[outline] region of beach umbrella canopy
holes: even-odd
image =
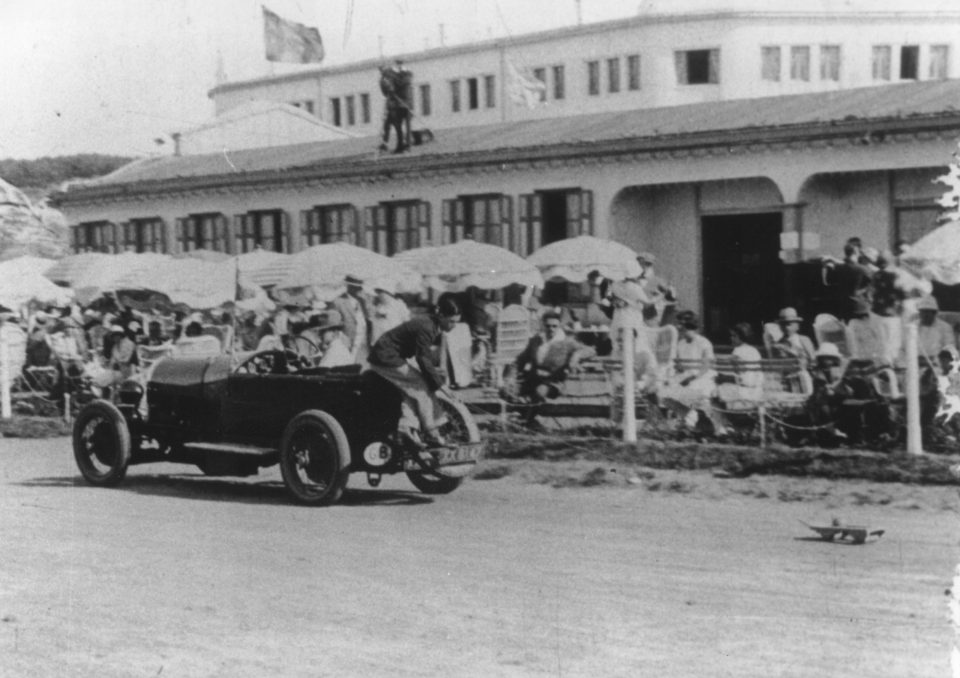
[[[8,276],[4,267],[0,264],[0,305],[10,309],[14,310],[27,303],[32,301],[59,306],[64,306],[70,303],[74,296],[72,290],[58,286],[36,271],[25,271],[15,276]]]
[[[58,263],[57,260],[32,256],[27,255],[0,261],[0,277],[18,277],[22,275],[30,275],[32,274],[43,275]]]
[[[639,277],[643,271],[637,260],[637,253],[627,246],[611,240],[583,235],[551,243],[539,249],[528,257],[527,261],[536,266],[546,280],[560,278],[573,282],[584,282],[591,271],[597,271],[606,278],[615,281]]]
[[[345,243],[331,243],[311,247],[291,256],[287,275],[275,285],[277,289],[316,288],[319,297],[329,296],[329,290],[343,287],[345,277],[352,276],[361,279],[367,288],[380,287],[392,292],[416,291],[420,289],[420,275],[403,263],[366,249]]]
[[[225,261],[232,257],[224,252],[206,249],[201,248],[184,252],[174,255],[174,258],[182,259],[186,258],[191,259],[196,259],[204,261],[217,263]]]
[[[232,259],[220,262],[214,262],[191,258],[175,259],[169,258],[148,269],[141,269],[123,279],[123,289],[140,289],[151,290],[167,296],[175,304],[183,304],[193,309],[204,309],[215,308],[229,302],[236,302],[239,307],[246,309],[252,304],[259,308],[272,306],[262,289],[247,280],[243,274],[239,273],[236,261]]]
[[[948,285],[960,284],[960,221],[951,221],[937,228],[921,238],[908,249],[900,258],[901,266],[921,277]]]
[[[498,289],[516,283],[530,288],[543,286],[543,277],[535,266],[507,249],[470,240],[464,240],[453,244],[413,249],[395,255],[394,260],[405,263],[423,276],[425,285],[439,291],[461,292],[472,286],[482,289]]]
[[[290,270],[291,255],[257,248],[253,251],[239,255],[235,258],[242,272],[252,282],[263,287],[275,286],[285,278]]]
[[[72,285],[73,281],[90,270],[95,268],[112,256],[108,254],[96,252],[89,252],[65,256],[53,265],[44,274],[48,279],[56,283]]]

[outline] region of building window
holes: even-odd
[[[448,244],[470,239],[483,243],[491,244],[510,249],[514,249],[512,221],[513,217],[512,198],[501,194],[489,194],[487,195],[469,195],[443,201],[442,229],[442,243]]]
[[[369,93],[362,93],[360,96],[361,112],[362,122],[368,125],[371,121],[371,116],[370,97]]]
[[[675,65],[678,83],[694,85],[701,84],[717,84],[719,80],[720,51],[716,49],[708,50],[675,51]]]
[[[607,59],[608,83],[608,89],[609,93],[618,93],[620,90],[620,62],[619,58]]]
[[[765,46],[761,48],[761,79],[765,81],[778,82],[781,80],[781,48],[778,46]]]
[[[341,105],[340,98],[335,97],[330,99],[332,124],[338,127],[342,126],[341,109]]]
[[[161,218],[150,218],[146,219],[135,219],[122,225],[122,246],[118,247],[118,251],[143,253],[150,252],[162,253],[166,252],[165,224]]]
[[[479,108],[479,87],[478,78],[467,78],[468,100],[468,105],[470,110],[475,110]]]
[[[587,61],[588,79],[588,95],[593,96],[599,95],[600,89],[600,66],[599,61]]]
[[[345,97],[346,117],[347,126],[352,126],[356,124],[356,118],[355,97],[352,95]]]
[[[176,236],[179,242],[181,252],[203,249],[226,252],[228,248],[227,241],[226,217],[220,213],[202,213],[198,214],[192,214],[185,218],[176,220]]]
[[[542,102],[547,100],[547,83],[546,68],[536,68],[532,70],[532,75],[533,79],[543,84],[543,87],[540,87],[537,94],[538,100]]]
[[[903,45],[900,50],[900,79],[905,80],[916,80],[919,76],[919,46],[913,45]]]
[[[485,106],[488,108],[495,108],[496,104],[495,79],[495,76],[491,75],[485,75],[484,80]]]
[[[887,45],[876,45],[872,47],[872,76],[873,80],[890,80],[891,74],[891,47]]]
[[[420,116],[427,116],[431,115],[431,88],[429,84],[423,84],[419,86],[420,94]]]
[[[820,79],[824,81],[833,81],[837,82],[840,80],[841,58],[841,47],[838,45],[820,45]]]
[[[113,253],[115,246],[115,235],[114,224],[105,221],[82,223],[74,227],[74,249],[77,253],[90,252],[98,252]]]
[[[555,100],[561,100],[565,98],[565,70],[563,65],[558,65],[552,67],[553,75],[553,95]]]
[[[930,47],[929,64],[929,79],[937,80],[938,79],[947,79],[949,75],[948,65],[949,61],[949,45],[933,45]]]
[[[424,201],[415,200],[386,203],[367,209],[367,244],[369,248],[378,253],[390,256],[396,253],[428,244],[430,231],[430,204]]]
[[[257,247],[267,251],[287,252],[287,215],[281,210],[266,210],[264,211],[253,211],[243,215],[239,215],[235,236],[236,247],[235,252],[239,254],[254,251]]]
[[[796,81],[810,81],[810,48],[807,46],[792,46],[791,51],[790,78]]]
[[[450,84],[451,102],[451,112],[460,112],[461,108],[461,101],[460,80],[452,80],[448,83]]]
[[[627,86],[629,91],[635,91],[640,89],[640,55],[629,55],[627,58],[627,65],[628,69],[627,78]]]
[[[337,242],[342,242],[357,245],[357,237],[356,210],[352,205],[343,204],[337,205],[315,206],[312,210],[304,211],[302,224],[303,232],[303,242],[308,246]]]

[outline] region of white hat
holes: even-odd
[[[937,301],[935,297],[931,296],[926,296],[921,298],[917,305],[918,310],[928,310],[939,311],[939,306]]]
[[[816,352],[816,357],[833,357],[842,360],[842,356],[837,345],[829,342],[823,342]]]

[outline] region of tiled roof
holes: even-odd
[[[202,183],[201,178],[217,178],[219,183],[304,171],[319,178],[345,173],[395,171],[431,164],[462,164],[589,153],[689,148],[714,144],[760,143],[774,139],[809,138],[866,126],[872,131],[895,130],[921,130],[932,124],[960,129],[960,79],[902,84],[819,93],[715,102],[436,130],[436,139],[401,155],[377,154],[378,138],[370,137],[244,150],[207,155],[162,157],[136,161],[103,178],[70,187],[66,196],[99,193],[123,186],[136,192],[138,184]]]

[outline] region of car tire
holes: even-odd
[[[448,421],[439,431],[450,443],[465,442],[480,442],[479,430],[472,416],[464,405],[439,393],[438,401]],[[450,494],[462,484],[463,477],[455,477],[443,475],[441,471],[406,471],[409,481],[421,492],[430,495]]]
[[[343,494],[349,475],[349,444],[343,429],[333,416],[320,410],[308,410],[297,415],[287,426],[282,437],[279,458],[284,483],[291,496],[299,503],[310,505],[329,505],[335,503]]]
[[[84,406],[78,414],[73,425],[72,438],[75,461],[84,479],[91,484],[101,486],[114,486],[120,483],[125,477],[131,455],[131,440],[129,428],[125,419],[117,407],[108,401],[96,400]]]

